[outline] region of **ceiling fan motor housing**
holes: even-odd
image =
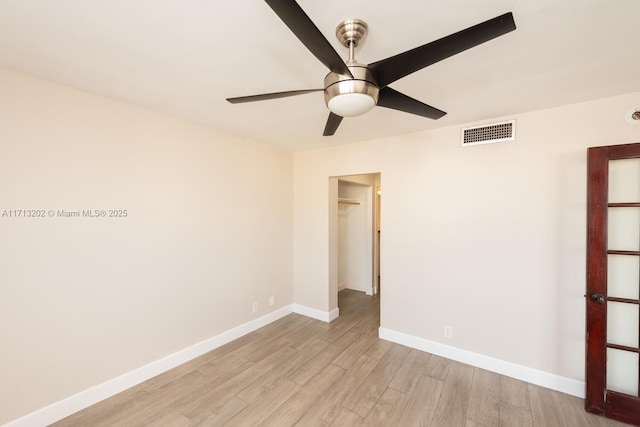
[[[325,102],[330,111],[340,116],[345,117],[357,116],[365,113],[375,106],[378,101],[379,88],[375,78],[366,65],[358,63],[354,61],[348,61],[347,65],[354,78],[332,72],[326,75],[324,82],[324,94]]]

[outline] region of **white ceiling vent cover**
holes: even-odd
[[[477,126],[462,128],[461,139],[461,145],[466,146],[511,141],[515,140],[515,134],[516,120],[511,120],[509,121],[500,122]]]

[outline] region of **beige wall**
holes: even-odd
[[[328,289],[328,177],[380,171],[384,187],[381,246],[382,328],[445,344],[515,364],[577,380],[584,380],[584,320],[586,213],[586,147],[640,141],[640,126],[625,123],[624,113],[640,103],[640,93],[501,118],[517,120],[517,142],[460,148],[460,127],[453,127],[399,137],[294,154],[294,301],[328,312],[336,307],[331,295],[336,289]],[[443,338],[444,325],[453,326],[453,339]]]
[[[127,218],[0,218],[0,424],[4,423],[266,314],[270,295],[276,296],[273,310],[292,304],[292,154],[275,148],[226,136],[189,123],[0,69],[0,211],[12,209],[127,209]],[[259,301],[259,312],[252,313],[251,304]]]

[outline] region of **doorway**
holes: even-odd
[[[586,309],[587,313],[586,410],[628,423],[640,426],[640,143],[590,148],[588,152],[588,224]]]
[[[380,222],[381,200],[381,173],[363,174],[333,177],[329,179],[331,204],[329,231],[330,249],[329,287],[331,294],[329,299],[338,302],[338,292],[344,290],[362,292],[367,295],[377,295],[380,290]]]

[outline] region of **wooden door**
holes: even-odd
[[[586,311],[587,315],[586,410],[628,423],[640,425],[640,220],[640,143],[590,148],[588,152],[588,230]]]

